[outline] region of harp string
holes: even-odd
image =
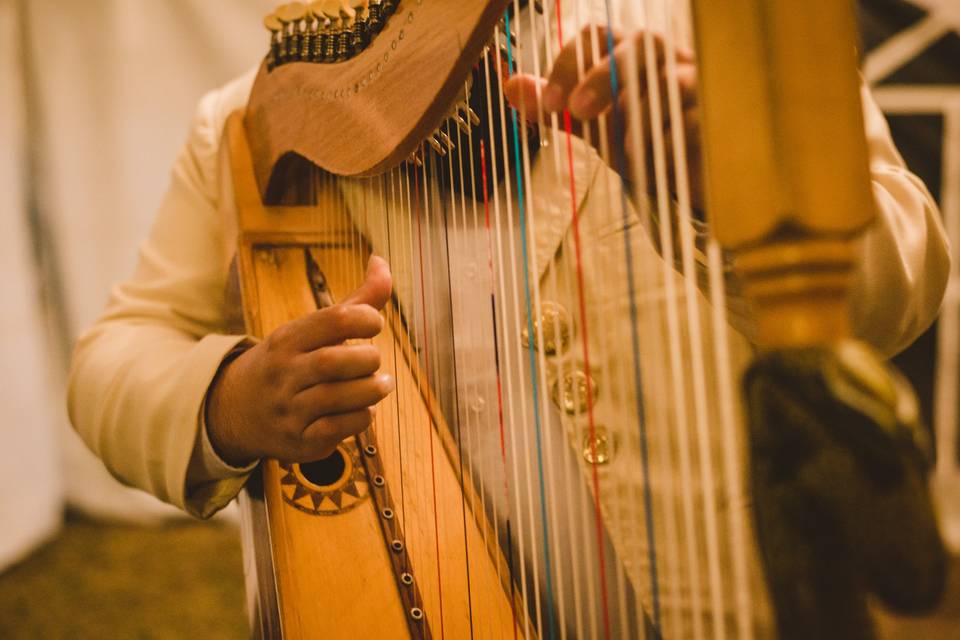
[[[569,497],[568,516],[574,534],[571,538],[571,545],[579,543],[580,548],[589,549],[593,527],[593,512],[589,490],[576,492],[582,485],[571,487],[569,482],[579,483],[581,474],[576,462],[566,457],[565,492]],[[585,637],[587,628],[591,636],[595,637],[598,623],[596,576],[588,553],[575,553],[575,558],[581,558],[586,594],[580,595],[580,562],[573,562],[574,595],[577,606],[575,614],[577,637]],[[571,423],[571,430],[578,431],[582,416],[579,388],[575,386],[574,415],[567,418]],[[563,292],[566,300],[578,300],[575,285],[567,272],[562,272]],[[555,176],[563,176],[565,168],[559,144],[552,144]],[[572,350],[561,364],[560,375],[573,375],[576,367],[575,354]],[[578,200],[574,178],[575,174],[572,163],[569,167],[570,197],[574,207]],[[554,112],[551,116],[551,134],[554,141],[559,141],[558,127],[559,117]],[[559,43],[557,54],[564,46],[562,25],[557,34]],[[577,599],[586,598],[586,619]],[[548,54],[552,57],[552,38],[546,38]],[[545,33],[549,33],[549,16],[545,14]],[[574,513],[579,515],[579,527],[573,525]],[[559,2],[556,9],[559,18]]]
[[[460,454],[462,459],[464,449],[471,452],[479,451],[482,443],[481,416],[470,403],[471,398],[475,399],[481,396],[481,382],[468,372],[477,371],[482,366],[472,348],[481,339],[477,330],[477,318],[472,314],[465,314],[462,297],[453,293],[453,260],[451,256],[451,244],[455,245],[453,255],[471,258],[474,253],[473,240],[466,217],[465,179],[459,129],[455,132],[447,125],[447,137],[455,141],[447,154],[451,200],[452,222],[445,225],[444,230],[447,250],[448,284],[451,294],[451,318],[465,320],[465,338],[461,349],[457,331],[452,337],[452,346],[456,368],[468,373],[466,382],[459,381],[459,375],[455,376],[454,388],[457,395],[457,422],[464,421],[466,425],[460,440]],[[484,466],[469,463],[468,475],[461,474],[463,487],[473,489],[478,485],[470,485],[470,478],[480,485],[478,505],[476,499],[476,492],[472,492],[471,509],[482,516],[488,513],[485,493],[482,489],[486,482]],[[466,281],[472,280],[471,274],[463,271],[459,264],[456,271]],[[488,530],[485,526],[481,532],[484,546],[489,545]],[[501,569],[499,561],[496,565],[497,576],[502,580]],[[457,172],[454,176],[454,155],[456,155]],[[467,398],[459,399],[460,394],[465,394]],[[459,189],[452,189],[453,185],[459,185]],[[466,502],[463,516],[466,517]],[[480,636],[484,632],[481,625]],[[470,281],[464,285],[470,287]]]
[[[595,548],[597,552],[582,556],[584,574],[590,581],[590,632],[594,635],[599,624],[606,638],[612,623],[611,603],[615,602],[620,634],[626,634],[629,628],[626,580],[622,564],[612,561],[617,555],[607,553],[608,545],[605,527],[597,527],[599,483],[587,482],[588,491],[582,495],[584,502],[580,507],[584,539],[588,548]],[[605,357],[595,358],[596,352],[590,351],[594,356],[583,358],[574,349],[563,364],[565,375],[575,376],[580,370],[576,360],[581,359],[583,373],[588,376],[586,393],[582,393],[575,383],[574,390],[575,411],[570,422],[570,429],[577,436],[582,455],[583,435],[587,436],[590,458],[597,460],[596,433],[599,437],[599,427],[589,430],[597,390],[592,386],[596,379],[603,380],[613,390],[614,384],[610,369],[610,359]],[[551,117],[551,137],[553,142],[554,173],[562,179],[566,171],[571,184],[571,211],[576,208],[578,195],[576,191],[575,174],[570,165],[564,166],[561,151],[558,115],[554,113]],[[608,335],[607,316],[601,312],[588,321],[578,317],[583,330],[584,349],[593,349],[588,342],[590,335]],[[583,300],[577,285],[580,279],[577,273],[571,279],[564,274],[565,297],[579,305]],[[623,518],[622,510],[612,505],[608,512],[611,526],[619,529]],[[582,273],[582,262],[589,259],[587,246],[593,245],[592,239],[588,239],[581,262],[576,265]],[[556,31],[560,51],[564,47],[562,22]],[[575,49],[583,52],[582,31],[575,36]],[[598,475],[597,466],[590,462],[591,480],[595,480]],[[600,612],[596,611],[597,600],[595,590],[600,581]],[[544,15],[545,33],[550,34],[550,17]],[[580,80],[584,78],[585,67],[578,63],[577,72]],[[583,475],[574,462],[571,476],[578,477]],[[583,434],[584,405],[588,420],[587,433]],[[613,583],[608,576],[608,566],[613,568]],[[548,37],[547,42],[552,50],[552,37]],[[542,104],[537,103],[538,115],[542,110]],[[558,4],[556,8],[562,21],[562,13]],[[591,534],[596,539],[590,544]],[[595,562],[591,562],[591,556],[595,556]],[[579,570],[574,563],[574,572]]]
[[[647,504],[648,514],[655,509],[661,516],[651,521],[647,515],[647,523],[654,530],[646,535],[653,538],[660,529],[659,540],[663,543],[665,572],[659,573],[656,555],[651,554],[651,571],[657,570],[657,579],[651,578],[651,608],[653,629],[659,634],[665,625],[663,618],[661,580],[666,580],[673,602],[677,602],[679,595],[680,574],[678,518],[674,499],[672,451],[669,430],[670,418],[666,401],[660,400],[644,408],[650,410],[657,446],[651,451],[648,444],[651,433],[650,425],[646,424],[647,441],[641,440],[641,455],[653,455],[659,472],[649,475],[643,493],[651,497],[653,505]],[[626,113],[623,119],[629,123],[630,143],[633,153],[632,177],[634,202],[638,203],[641,228],[652,238],[655,233],[648,193],[648,180],[644,109],[639,88],[626,92]],[[651,363],[669,368],[663,349],[661,338],[665,331],[662,308],[652,312],[648,311],[640,318],[642,335],[647,338],[645,347]],[[638,275],[641,289],[652,293],[638,297],[635,291],[630,294],[632,304],[643,300],[648,305],[661,299],[658,292],[662,290],[658,267],[649,253],[640,258],[641,264]],[[623,65],[628,78],[640,78],[639,49],[634,37]],[[654,397],[663,399],[668,396],[662,376],[655,375],[644,379]],[[679,631],[681,627],[680,609],[671,605],[670,628]],[[638,593],[638,607],[643,605],[642,594]],[[653,483],[658,489],[659,495],[653,495]]]
[[[514,567],[513,538],[510,516],[509,478],[507,468],[506,435],[505,435],[503,389],[500,364],[500,343],[497,328],[496,277],[493,254],[493,242],[490,221],[489,194],[488,190],[486,158],[484,140],[479,140],[481,164],[484,210],[484,226],[486,234],[487,261],[490,289],[490,305],[496,380],[497,413],[498,421],[500,453],[503,477],[503,497],[505,504],[504,510],[506,514],[506,553],[509,573],[511,606],[515,619],[517,615],[515,604],[515,585],[516,579]],[[514,624],[514,638],[517,638],[517,625]]]
[[[421,173],[423,174],[422,181],[425,188],[427,181],[428,155],[423,153],[424,161],[420,171],[414,170],[414,215],[416,219],[416,238],[418,254],[417,274],[419,278],[422,316],[424,377],[428,383],[434,380],[439,381],[440,376],[431,376],[431,372],[436,371],[436,367],[431,367],[434,356],[430,345],[435,343],[430,340],[433,327],[429,326],[428,319],[431,315],[426,302],[425,267],[424,235],[423,228],[426,224],[429,233],[429,202],[426,192],[421,190]],[[427,420],[425,425],[429,452],[429,475],[431,482],[437,584],[437,590],[439,605],[439,622],[441,638],[445,635],[440,544],[439,531],[439,516],[437,500],[435,448],[431,421]],[[428,249],[430,244],[428,235]]]
[[[548,495],[552,530],[556,533],[553,543],[556,572],[556,591],[554,600],[561,636],[565,636],[567,631],[566,616],[567,601],[564,590],[567,583],[563,575],[564,567],[560,548],[563,538],[556,520],[563,501],[558,505],[554,468],[558,455],[549,455],[546,461],[547,484],[553,489]],[[526,186],[524,195],[527,199],[527,229],[530,236],[529,243],[537,247],[536,231],[538,227],[536,223],[537,208],[533,193],[534,183],[531,177],[531,153],[527,145],[522,145],[521,163]],[[553,414],[549,409],[546,393],[541,395],[542,413],[546,425],[542,429],[544,433],[544,444],[548,452],[557,452],[553,440],[559,427],[551,423]],[[548,367],[545,349],[534,349],[534,342],[530,340],[530,349],[536,352],[539,378],[541,389],[547,388],[545,374]],[[544,271],[549,280],[552,270],[537,264],[538,253],[527,254],[533,258],[525,261],[528,274],[531,270],[536,276]],[[532,279],[533,309],[542,310],[540,277]],[[533,75],[538,78],[541,74],[536,47],[533,53]],[[536,333],[536,344],[543,345],[543,321],[535,325]],[[521,139],[527,140],[527,119],[519,119]],[[513,56],[517,60],[516,73],[524,73],[523,63],[519,56]],[[521,38],[521,42],[540,42],[533,28],[531,38]],[[537,108],[537,120],[543,123],[542,109]],[[516,129],[514,134],[514,148],[518,147]],[[565,508],[569,512],[571,507],[569,496]],[[516,114],[514,110],[514,128],[517,124]],[[531,23],[536,24],[531,11]],[[567,455],[560,458],[568,460]],[[510,53],[508,44],[508,58]]]
[[[742,502],[744,494],[739,446],[736,435],[736,413],[732,384],[720,384],[719,403],[720,407],[719,418],[723,441],[722,451],[723,455],[725,488],[730,506],[728,513],[728,524],[730,532],[737,637],[746,640],[752,640],[754,635],[751,622],[752,594],[748,578],[746,542],[747,532]],[[709,266],[712,321],[716,335],[714,355],[718,380],[733,381],[727,323],[724,271],[721,249],[717,241],[711,237],[707,247]]]
[[[448,136],[452,132],[456,141],[455,146],[459,172],[460,222],[462,232],[458,233],[455,225],[453,238],[473,239],[472,245],[477,245],[474,235],[477,229],[478,209],[476,197],[472,198],[473,227],[468,227],[463,156],[464,140],[459,126],[451,128],[448,124]],[[470,478],[475,478],[474,486],[479,494],[480,505],[479,514],[492,515],[493,540],[488,540],[488,527],[483,528],[483,542],[486,547],[495,549],[499,542],[499,513],[502,508],[497,503],[497,495],[492,493],[488,512],[486,487],[488,482],[485,465],[470,461]],[[490,426],[485,424],[481,412],[482,408],[467,402],[468,438],[467,445],[468,451],[479,451],[483,441],[483,428]],[[468,317],[469,333],[467,354],[475,356],[473,346],[483,343],[483,315],[465,312],[462,308],[462,300],[458,295],[459,317]],[[472,395],[468,386],[463,389],[475,404],[489,393],[489,384],[484,385],[474,377]],[[466,142],[470,161],[469,174],[471,182],[471,194],[476,194],[472,138],[468,136]],[[483,367],[483,359],[474,357],[467,370],[476,371]],[[469,247],[463,247],[457,252],[461,255],[473,255],[479,247],[474,246],[472,253]],[[464,83],[465,102],[470,105],[471,95],[469,83]],[[497,578],[504,584],[501,564],[496,562]],[[472,435],[468,425],[472,419],[474,429]],[[479,281],[480,274],[478,268],[473,277]],[[475,501],[471,508],[476,512],[477,507]],[[473,233],[468,236],[467,229],[472,229]],[[493,348],[496,355],[496,343],[494,339]],[[511,611],[514,605],[511,597]]]
[[[561,494],[561,506],[571,524],[567,537],[568,557],[584,559],[584,577],[580,576],[579,561],[570,562],[571,579],[560,582],[558,594],[560,624],[562,638],[566,635],[569,626],[566,620],[566,608],[568,600],[562,589],[572,585],[574,610],[572,622],[575,626],[577,637],[583,637],[581,579],[589,580],[591,631],[595,635],[597,620],[596,595],[593,591],[595,575],[589,563],[589,556],[577,552],[581,548],[590,548],[590,530],[595,523],[596,503],[590,508],[590,497],[580,492],[580,501],[576,499],[577,494],[570,485],[571,477],[575,481],[581,474],[571,455],[560,456],[565,471],[562,475],[565,489]],[[554,175],[560,177],[564,173],[558,144],[549,144],[551,140],[558,141],[557,114],[550,114],[550,131],[545,129],[547,119],[544,114],[540,84],[535,84],[535,109],[542,142],[551,147]],[[568,429],[578,441],[581,436],[579,424],[582,412],[579,406],[582,398],[578,387],[574,386],[575,410],[572,419],[561,410],[558,429],[551,426],[548,433],[556,431],[562,434]],[[615,562],[615,573],[620,627],[624,630],[629,629],[628,612],[625,603],[625,580],[622,566]],[[551,15],[548,7],[542,17],[543,45],[548,59],[553,59]],[[543,265],[546,289],[559,292],[561,286],[559,270],[552,265]],[[576,362],[568,355],[561,358],[558,385],[565,375],[573,375]],[[607,560],[602,552],[597,552],[597,562],[604,585],[601,589],[601,595],[605,595],[606,578],[605,569]],[[584,545],[577,545],[577,530],[572,524],[573,513],[580,513]],[[539,47],[533,49],[533,77],[543,77],[539,64]],[[576,300],[577,296],[569,280],[563,277],[565,299]],[[604,370],[600,372],[601,379],[610,380],[608,359],[600,358]],[[610,514],[612,522],[619,523],[622,515],[619,509],[613,509]],[[602,550],[607,541],[598,535],[598,548]],[[536,25],[535,12],[530,11],[531,24]],[[559,334],[559,319],[554,326],[555,335]],[[597,319],[603,325],[603,313]],[[528,157],[525,161],[528,171],[530,162]],[[538,43],[540,39],[535,36],[531,39]],[[600,328],[601,335],[606,332],[606,328]],[[539,160],[542,164],[547,162],[546,158]],[[541,159],[546,152],[541,148]],[[590,452],[595,455],[595,444]],[[551,255],[542,257],[551,261]],[[534,208],[531,218],[537,213]]]
[[[587,319],[583,269],[583,251],[581,246],[577,190],[576,189],[571,117],[569,111],[564,110],[563,115],[566,140],[571,211],[571,232],[573,240],[575,260],[575,285],[578,308],[580,332],[582,336],[582,353],[586,375],[586,398],[589,439],[592,459],[596,460],[596,423],[594,415],[593,398],[594,392],[590,361],[589,338],[590,332]],[[591,465],[596,549],[599,566],[599,583],[602,627],[605,637],[609,638],[611,633],[604,546],[604,529],[600,507],[599,473],[596,465]],[[561,0],[556,1],[558,52],[563,49],[564,43]],[[578,35],[576,39],[577,69],[579,78],[583,78],[585,70],[582,43]],[[591,592],[590,627],[596,628],[595,598]],[[585,139],[589,145],[589,129],[584,129]],[[577,3],[576,7],[578,23],[580,8]]]
[[[481,476],[476,484],[481,487],[481,497],[490,496],[495,540],[498,545],[502,539],[506,557],[511,609],[517,618],[515,592],[517,567],[515,562],[514,545],[513,509],[510,498],[510,485],[506,446],[503,384],[501,378],[500,349],[496,279],[493,269],[493,251],[492,232],[489,224],[490,198],[489,187],[487,183],[486,142],[482,137],[478,142],[480,149],[483,184],[484,230],[486,241],[486,260],[489,272],[489,315],[479,314],[470,314],[471,326],[478,332],[474,335],[485,335],[481,328],[486,324],[483,318],[488,318],[490,322],[490,337],[493,347],[492,351],[495,389],[497,401],[497,420],[498,440],[503,504],[499,504],[499,491],[495,487],[494,480],[488,480],[483,476],[486,466],[480,463]],[[476,194],[473,130],[469,128],[466,134],[470,161],[471,194]],[[486,51],[481,62],[487,89],[485,99],[491,103],[489,75],[489,57]],[[477,201],[474,196],[472,206],[474,235],[481,229]],[[479,239],[474,244],[478,254],[483,254],[480,246],[484,244],[480,236],[470,235]],[[464,149],[464,143],[458,128],[456,132],[459,148]],[[505,538],[501,538],[500,527],[501,513],[505,527]],[[484,434],[478,432],[476,440],[481,444],[484,440]],[[526,594],[524,590],[522,606],[527,609]],[[467,227],[466,212],[464,207],[463,227]],[[465,183],[461,170],[461,195]],[[466,94],[469,102],[470,88],[466,86]],[[495,191],[494,196],[495,207],[499,204]],[[516,455],[511,455],[515,468]],[[513,634],[517,634],[518,630],[515,624]],[[488,117],[492,110],[488,107],[487,111]],[[489,392],[489,378],[486,391]],[[520,532],[524,531],[521,523]],[[520,478],[515,472],[514,477]]]
[[[400,226],[403,238],[401,243],[406,259],[396,261],[405,267],[405,275],[408,279],[406,304],[408,313],[407,322],[410,338],[405,344],[407,363],[418,365],[422,340],[418,335],[417,327],[421,325],[422,310],[417,303],[419,295],[416,286],[416,255],[414,249],[414,223],[413,200],[410,174],[415,172],[398,168],[399,199],[401,204]],[[411,462],[401,466],[399,470],[401,477],[408,476],[414,484],[405,495],[405,513],[409,503],[410,511],[415,518],[416,512],[412,507],[418,498],[416,479],[425,477],[422,459],[415,451],[424,451],[423,430],[416,420],[410,420],[415,423],[404,428],[398,415],[398,443],[409,442]],[[422,390],[422,375],[417,375],[406,383],[406,409],[409,416],[416,417],[419,398]],[[429,550],[425,548],[426,542],[418,538],[414,547],[414,540],[407,538],[412,545],[410,560],[414,568],[428,565]],[[424,598],[428,596],[427,591],[431,577],[425,571],[414,575],[419,582],[424,583]],[[408,529],[413,530],[418,526],[415,521]]]
[[[578,63],[579,81],[583,80],[587,71],[586,66],[587,51],[582,42],[583,36],[589,34],[591,68],[600,62],[607,53],[605,44],[599,36],[599,25],[603,20],[603,16],[594,16],[591,11],[587,26],[578,33]],[[629,394],[626,389],[628,375],[614,375],[612,369],[614,365],[610,355],[600,350],[600,379],[608,381],[610,395],[628,403]],[[612,159],[613,152],[609,144],[608,128],[613,124],[607,114],[603,114],[597,119],[597,137],[594,141],[590,132],[586,131],[586,139],[596,146],[605,166],[617,170],[617,165]],[[628,628],[627,589],[623,563],[614,561],[617,610],[621,634]],[[600,189],[600,197],[607,200],[605,210],[612,213],[618,210],[611,200],[619,182],[615,173],[605,169],[599,175],[595,188]],[[601,311],[597,316],[590,331],[600,336],[610,336],[617,326],[610,327],[610,315]],[[582,271],[584,262],[604,259],[598,254],[595,243],[584,243],[581,236],[580,243],[583,253],[578,268]],[[609,525],[620,530],[626,505],[621,501],[619,510],[613,511],[609,516]],[[599,427],[595,427],[596,435],[589,433],[591,455],[596,456],[597,438],[602,437],[612,438],[619,434],[612,432],[601,437]],[[639,633],[644,634],[646,630],[638,617],[636,623]],[[616,259],[621,260],[632,270],[625,256],[616,255]],[[639,353],[632,349],[634,364],[639,362]],[[636,490],[635,483],[630,483],[629,491],[635,495]],[[638,604],[635,611],[639,616],[644,607]],[[643,504],[636,497],[634,504]],[[629,405],[622,409],[629,412]],[[629,413],[623,417],[628,419]]]
[[[585,286],[584,266],[599,258],[592,242],[584,242],[585,237],[595,233],[583,227],[581,210],[572,210],[572,226],[574,245],[576,290],[572,296],[576,301],[583,336],[582,351],[583,368],[587,375],[585,399],[586,408],[588,453],[594,461],[597,457],[597,441],[601,434],[594,403],[599,391],[593,387],[597,379],[604,381],[610,394],[614,395],[614,378],[610,370],[611,362],[600,347],[601,343],[592,345],[590,336],[608,336],[607,315],[601,311],[592,319],[586,314],[588,290]],[[609,638],[612,632],[613,616],[610,609],[616,597],[616,611],[621,633],[625,632],[626,623],[625,586],[623,567],[615,558],[615,554],[607,556],[604,536],[607,526],[620,527],[620,512],[611,508],[607,523],[602,520],[598,464],[590,463],[593,494],[592,513],[593,534],[596,539],[600,586],[601,628],[605,637]],[[591,6],[584,12],[579,2],[575,6],[575,15],[578,28],[574,37],[576,60],[577,85],[584,80],[588,71],[588,55],[593,62],[599,60],[596,42],[591,40],[591,49],[587,50],[583,37],[588,32],[595,35],[595,19]],[[588,149],[593,146],[608,165],[605,135],[595,136],[589,122],[585,124],[582,136]],[[587,188],[599,190],[594,196],[602,199],[607,192],[601,182],[605,176],[602,170]],[[605,130],[605,118],[601,115],[596,122],[597,132]],[[614,583],[610,581],[607,566],[608,561],[612,567]],[[602,210],[611,210],[608,203]],[[581,412],[575,416],[582,421]],[[615,593],[608,593],[612,587]]]
[[[708,418],[706,379],[706,363],[703,351],[704,337],[700,321],[700,301],[697,288],[697,278],[686,152],[685,128],[676,65],[676,47],[669,29],[664,29],[668,102],[670,117],[667,125],[672,137],[676,192],[678,201],[678,225],[681,237],[682,271],[690,338],[696,431],[697,435],[705,521],[710,601],[715,638],[725,638],[725,625],[723,621],[724,604],[721,583],[719,545],[713,463]]]
[[[534,328],[534,305],[530,276],[529,233],[527,213],[527,196],[524,190],[523,162],[520,149],[520,134],[517,111],[511,107],[512,150],[514,163],[521,243],[524,306],[527,315],[526,328],[530,337],[528,350],[528,364],[530,369],[532,398],[534,415],[537,468],[539,488],[540,510],[543,532],[543,539],[542,543],[545,574],[547,609],[546,615],[548,636],[553,637],[555,633],[551,603],[553,603],[553,575],[554,569],[551,561],[550,544],[550,528],[547,510],[547,497],[543,449],[543,419],[541,413],[541,395],[542,389],[538,374],[542,369],[538,368],[536,347],[532,336],[539,334],[539,343],[542,344],[542,323],[538,323],[539,330]],[[514,61],[511,38],[511,24],[509,11],[504,16],[507,32],[506,45],[509,69],[514,69]],[[519,3],[515,0],[514,5],[519,14]]]
[[[515,480],[513,487],[513,502],[516,507],[515,521],[517,525],[516,536],[517,552],[516,556],[511,552],[510,561],[515,573],[515,581],[519,585],[523,610],[526,616],[530,610],[525,549],[526,545],[524,515],[520,509],[521,476],[517,446],[516,421],[512,421],[509,433],[511,470],[505,470],[505,479],[512,475]],[[505,292],[504,255],[501,231],[501,212],[499,192],[497,157],[495,153],[490,156],[492,189],[488,189],[485,170],[484,177],[485,209],[487,213],[487,225],[489,229],[489,193],[493,193],[495,232],[493,236],[496,241],[496,281],[492,283],[491,298],[491,310],[494,315],[492,323],[493,332],[497,332],[498,325],[507,328],[507,313],[505,304],[497,304],[496,291]],[[487,90],[486,94],[487,136],[493,135],[494,127],[491,87],[490,53],[488,47],[483,53],[483,68]],[[505,341],[497,353],[497,364],[499,368],[502,354],[505,365],[499,372],[505,375],[505,388],[513,390],[513,354]],[[498,382],[500,410],[503,410],[503,387]],[[526,415],[521,415],[521,422],[526,426]],[[495,32],[495,45],[499,44],[499,35]],[[493,145],[497,142],[488,137],[486,142]],[[513,514],[508,498],[508,514]],[[507,526],[509,536],[511,527],[509,520]],[[511,548],[515,538],[510,537]],[[494,255],[491,246],[491,260]]]
[[[619,66],[615,53],[613,19],[609,0],[605,3],[607,30],[605,44],[609,61],[612,102],[610,120],[613,132],[616,167],[621,178],[620,191],[620,206],[623,229],[623,240],[627,279],[627,290],[630,319],[630,336],[633,359],[633,392],[640,445],[643,497],[652,607],[651,613],[653,628],[658,631],[661,627],[658,579],[657,546],[655,536],[646,411],[644,400],[640,355],[639,316],[635,275],[632,232],[630,222],[630,208],[627,203],[628,184],[626,178],[628,171],[624,138],[623,116],[620,103],[621,91],[618,80]],[[635,49],[630,49],[626,54],[635,53]]]
[[[673,275],[675,260],[673,220],[671,216],[669,182],[663,125],[664,121],[659,73],[646,73],[648,114],[652,141],[652,153],[654,165],[656,209],[658,213],[660,247],[663,259],[661,271],[666,300],[667,327],[676,440],[675,453],[679,459],[682,500],[683,536],[681,544],[687,565],[687,586],[683,588],[679,581],[673,587],[673,606],[678,609],[676,620],[679,624],[689,616],[684,615],[687,604],[682,597],[688,592],[693,637],[698,640],[704,637],[702,614],[699,553],[696,532],[696,514],[691,454],[691,438],[686,387],[683,378],[683,355],[677,287]],[[644,31],[644,64],[646,69],[659,69],[657,46],[650,28]],[[645,8],[646,25],[654,24],[648,3]]]
[[[405,475],[408,466],[404,461],[404,437],[401,421],[401,415],[413,415],[416,389],[412,389],[410,380],[398,381],[397,395],[398,411],[395,425],[397,449],[398,473],[400,480],[400,488],[402,512],[401,530],[405,540],[410,540],[408,533],[408,508]],[[411,274],[412,254],[410,250],[410,215],[408,207],[408,174],[398,167],[392,173],[395,200],[398,204],[397,218],[400,238],[396,246],[396,257],[392,256],[392,264],[405,268],[404,275]],[[405,341],[402,347],[400,356],[408,362],[415,362],[413,350],[414,339],[412,335],[410,340]],[[413,314],[415,310],[410,307],[406,325],[412,329],[416,320]],[[411,287],[411,295],[405,300],[398,299],[398,303],[412,305],[414,300]],[[407,558],[407,562],[413,562],[413,549]],[[408,564],[407,571],[412,574],[412,569]],[[395,310],[402,313],[404,309]]]
[[[465,216],[465,202],[463,198],[463,186],[464,182],[462,158],[459,163],[459,181],[454,181],[453,161],[454,149],[450,148],[446,154],[450,189],[450,209],[443,209],[443,233],[446,252],[447,280],[450,319],[463,318],[461,296],[454,295],[452,278],[453,264],[450,257],[451,225],[453,229],[452,238],[460,244],[466,242],[465,226],[459,229],[457,219],[458,211]],[[461,425],[462,416],[460,399],[459,364],[456,334],[451,336],[451,352],[453,363],[453,379],[454,421],[456,430],[459,474],[463,488],[467,486],[468,478],[464,474],[464,435]],[[467,512],[466,493],[461,490],[461,511],[465,553],[468,611],[472,638],[474,634],[473,618],[473,602],[470,571],[470,553],[466,522]],[[454,184],[460,184],[460,207],[457,206]],[[467,413],[467,439],[470,440],[469,435],[471,418]],[[466,247],[458,246],[460,255],[465,255]],[[468,331],[472,334],[472,320],[468,325]],[[450,212],[454,213],[450,225]],[[485,539],[486,533],[485,529],[481,532]]]
[[[566,514],[567,550],[558,550],[558,555],[571,559],[569,563],[570,579],[562,582],[558,594],[558,614],[561,637],[566,637],[572,623],[575,637],[585,637],[584,626],[583,598],[581,582],[585,580],[592,583],[587,556],[579,551],[588,545],[579,543],[579,538],[585,528],[589,531],[589,505],[579,503],[578,497],[583,497],[570,482],[579,482],[580,472],[570,455],[562,455],[559,460],[563,467],[561,475],[563,486],[559,488],[561,512]],[[557,145],[548,143],[556,138],[556,114],[551,114],[549,120],[549,132],[542,104],[541,86],[535,84],[535,110],[542,143],[550,147],[553,164],[554,175],[562,176]],[[547,61],[553,59],[550,13],[550,6],[546,6],[541,18],[543,35],[542,43]],[[545,266],[546,287],[559,292],[561,275],[551,266]],[[541,39],[535,35],[532,39],[536,44],[533,48],[533,77],[545,76],[540,66],[539,54]],[[568,356],[558,357],[558,381],[573,370]],[[569,586],[572,592],[573,607],[572,620],[568,621],[567,607],[568,598],[564,591]],[[561,410],[558,433],[563,434],[571,420]],[[564,277],[562,285],[567,299],[573,299],[568,282]],[[532,33],[536,31],[536,11],[529,11]],[[593,612],[591,618],[596,619],[595,602],[592,596],[588,599]],[[554,324],[554,334],[559,335],[559,324]],[[570,427],[571,431],[576,432],[575,420]],[[546,151],[541,147],[541,159]],[[551,425],[549,429],[553,431],[555,427]],[[581,568],[581,560],[585,566]]]
[[[517,298],[520,287],[517,276],[517,268],[504,268],[504,262],[514,267],[521,264],[517,258],[511,176],[510,167],[507,161],[509,151],[507,115],[503,100],[498,100],[497,108],[500,125],[500,144],[504,154],[503,180],[504,190],[503,198],[508,232],[506,236],[507,256],[503,253],[501,215],[496,216],[498,242],[498,251],[500,255],[500,272],[509,274],[509,289],[503,288],[514,296],[509,314],[505,314],[505,327],[509,319],[512,344],[521,333],[520,305]],[[535,537],[537,529],[533,507],[525,510],[529,535],[531,574],[530,579],[533,591],[535,628],[540,633],[543,629],[543,612],[541,598],[540,555],[532,550],[536,545]],[[527,385],[522,352],[517,352],[517,367],[508,366],[508,371],[513,370],[517,372],[518,382],[516,386],[508,383],[508,387],[515,393],[518,401],[523,452],[531,452],[528,406],[525,390]],[[533,496],[534,484],[529,456],[523,456],[524,487],[527,502],[517,504],[535,505]],[[502,51],[500,32],[494,31],[495,51]],[[501,95],[503,95],[502,74],[498,71],[495,78]],[[526,560],[527,556],[523,551],[526,537],[521,537],[521,559]],[[505,353],[512,354],[514,348],[508,347]],[[491,120],[490,132],[494,131]],[[509,34],[504,39],[509,40]]]

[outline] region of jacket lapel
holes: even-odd
[[[531,170],[528,202],[533,206],[533,220],[535,239],[535,253],[536,277],[541,280],[572,223],[573,208],[571,198],[580,212],[589,188],[602,161],[588,145],[579,138],[571,138],[574,189],[570,189],[570,173],[571,161],[567,151],[567,141],[565,132],[559,132],[549,146],[541,150]]]

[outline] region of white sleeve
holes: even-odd
[[[940,308],[950,272],[950,252],[943,224],[935,201],[921,180],[907,169],[892,140],[887,122],[868,89],[864,86],[863,95],[864,111],[870,156],[870,168],[878,219],[865,234],[861,259],[852,298],[852,320],[854,335],[872,344],[888,357],[907,347],[932,324]]]

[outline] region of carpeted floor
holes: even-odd
[[[237,529],[229,525],[183,522],[156,528],[100,524],[72,515],[68,516],[62,536],[21,564],[0,575],[0,638],[5,640],[64,639],[90,640],[163,639],[246,639],[248,633],[243,607],[243,584],[240,545]]]
[[[61,537],[21,564],[0,575],[0,640],[164,640],[168,639],[239,640],[249,637],[243,607],[243,588],[240,544],[236,527],[223,524],[180,522],[155,529],[99,523],[69,514]],[[883,640],[945,640],[960,637],[960,561],[951,564],[951,578],[947,596],[936,616],[920,619],[899,619],[881,615],[877,622]]]

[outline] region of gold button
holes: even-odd
[[[584,434],[582,449],[582,454],[586,462],[590,464],[602,466],[608,464],[612,459],[616,451],[616,440],[614,436],[608,433],[605,427],[598,426],[594,429],[593,438],[588,428]]]
[[[554,355],[565,352],[569,347],[571,336],[571,322],[570,315],[564,307],[554,302],[544,301],[541,306],[541,315],[533,324],[533,341],[535,348],[537,335],[542,332],[544,346],[543,351],[545,355]],[[522,343],[525,348],[529,348],[531,341],[528,328],[526,326],[521,333]]]
[[[598,391],[596,383],[594,378],[581,369],[570,371],[565,371],[552,387],[552,398],[555,404],[569,415],[581,415],[587,412],[589,408],[588,395],[591,401],[595,399]]]

